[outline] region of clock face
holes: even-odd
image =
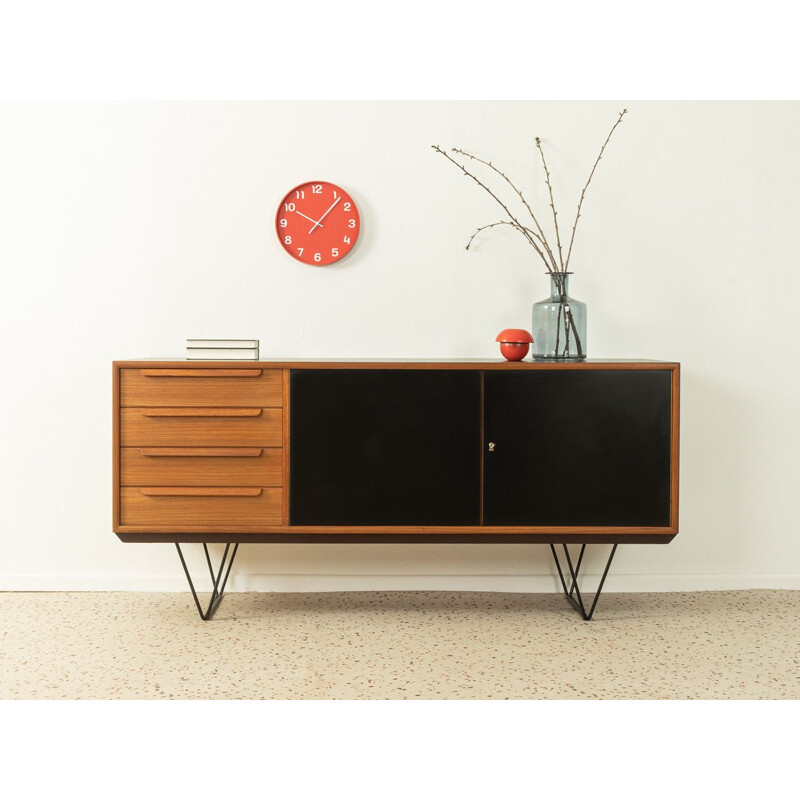
[[[360,229],[360,218],[355,204],[350,196],[338,186],[325,181],[313,181],[296,186],[283,198],[276,215],[276,230],[282,247],[296,259],[308,265],[325,266],[337,262],[349,253],[355,245]]]

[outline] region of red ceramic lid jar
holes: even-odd
[[[505,329],[497,335],[496,340],[500,345],[501,354],[509,361],[518,361],[523,359],[527,355],[530,345],[533,341],[532,335],[527,331],[523,329]]]

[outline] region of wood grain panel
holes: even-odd
[[[282,403],[282,371],[277,369],[163,369],[131,369],[125,368],[120,370],[120,402],[123,407],[156,406],[223,406],[280,407]]]
[[[489,359],[360,359],[260,360],[249,363],[271,370],[298,369],[411,369],[460,370],[561,370],[578,369],[582,370],[605,369],[672,369],[678,367],[678,362],[628,359],[588,359],[582,362],[536,362],[529,360],[510,362],[501,358]],[[120,368],[153,369],[171,369],[186,368],[187,361],[153,360],[132,360],[113,362]],[[211,362],[200,362],[204,368],[242,368],[240,361],[215,361]]]
[[[638,537],[642,541],[656,541],[671,538],[678,532],[670,527],[610,526],[600,527],[571,527],[566,529],[562,526],[408,526],[301,526],[289,525],[285,532],[302,536],[337,537],[364,536],[366,542],[372,537],[386,537],[386,541],[406,535],[423,536],[440,534],[445,538],[462,539],[469,541],[523,538],[527,536],[542,536],[541,541],[592,541],[602,539],[611,543],[615,534]],[[192,529],[203,533],[233,529],[199,524]],[[242,528],[244,532],[271,532],[272,528]],[[145,532],[145,529],[132,524],[126,527],[129,532]],[[158,530],[165,530],[167,526],[159,526]]]
[[[611,528],[597,531],[553,529],[521,528],[496,530],[484,528],[450,529],[438,527],[419,528],[411,527],[400,528],[395,531],[384,528],[312,528],[253,525],[218,525],[214,526],[192,525],[156,525],[124,525],[117,531],[119,538],[125,541],[160,542],[197,542],[346,543],[499,543],[613,543],[666,544],[674,538],[677,532],[667,529]]]
[[[123,525],[157,526],[172,526],[177,532],[186,527],[203,526],[221,527],[243,525],[271,527],[282,525],[282,491],[278,488],[263,488],[258,494],[234,495],[162,495],[144,494],[140,487],[122,487],[120,499],[121,521]],[[156,489],[144,489],[152,493]]]
[[[147,409],[133,408],[121,408],[120,413],[120,442],[122,447],[175,446],[183,447],[238,446],[281,447],[283,437],[282,410],[277,408],[265,408],[258,417],[160,417],[144,416]]]
[[[144,448],[126,447],[121,450],[120,484],[127,486],[253,486],[280,487],[283,482],[283,454],[280,448]]]

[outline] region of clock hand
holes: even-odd
[[[295,209],[295,213],[314,223],[318,225],[319,223],[310,217],[296,210]],[[321,225],[320,225],[320,227],[325,227]]]
[[[321,222],[340,201],[341,201],[342,197],[340,195],[334,202],[315,224],[309,232],[309,234],[318,226],[322,227]]]

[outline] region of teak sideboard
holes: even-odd
[[[482,361],[220,361],[140,360],[113,362],[114,476],[113,529],[123,542],[174,542],[202,618],[208,620],[219,602],[240,542],[355,542],[548,543],[551,548],[565,594],[586,620],[590,618],[618,543],[669,543],[678,530],[679,363],[651,361],[588,361],[577,363]],[[590,608],[581,595],[577,579],[587,544],[614,545]],[[208,610],[201,607],[179,545],[202,542],[214,586]],[[208,543],[227,544],[219,570],[212,569]],[[567,548],[569,542],[582,546],[576,560]],[[555,545],[562,545],[566,569],[562,569]]]

